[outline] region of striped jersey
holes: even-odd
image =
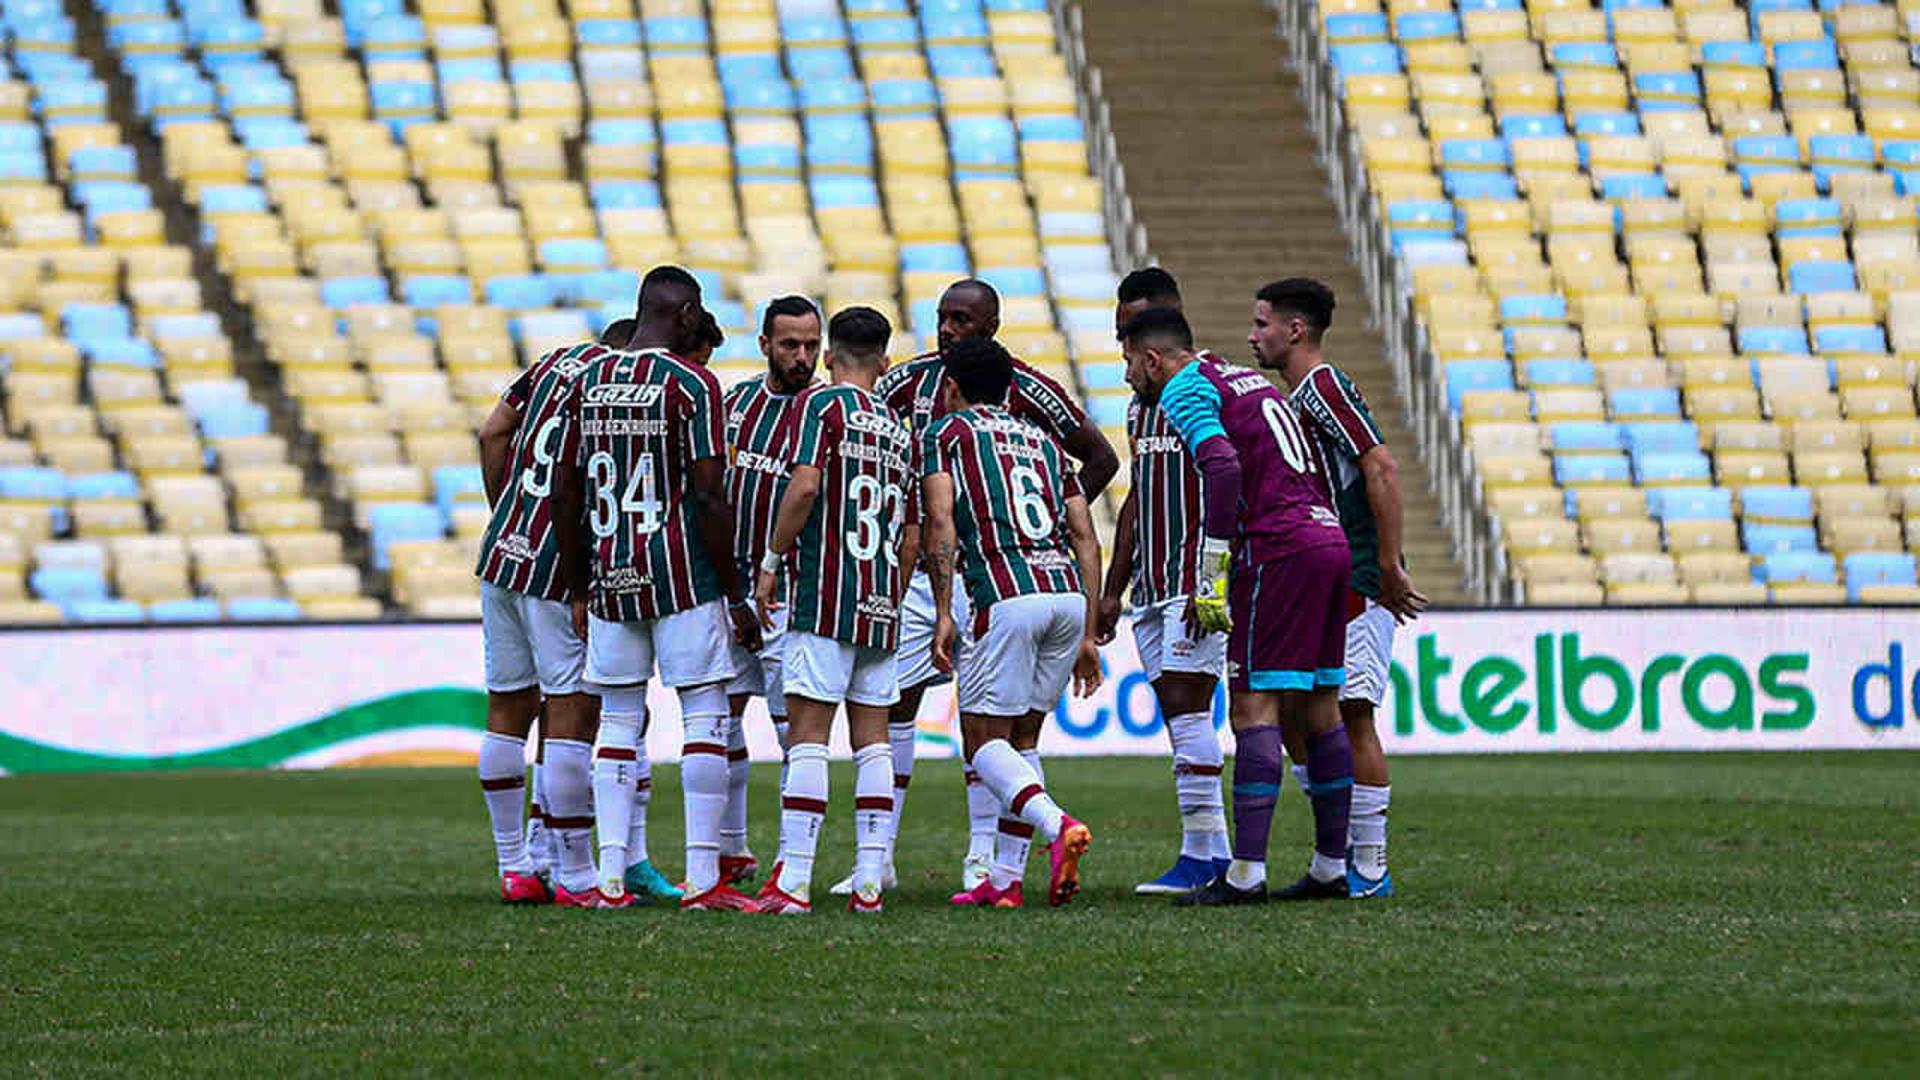
[[[922,436],[947,413],[943,388],[944,368],[939,352],[931,352],[888,370],[877,383],[876,392],[896,415],[909,425],[918,451]],[[1056,380],[1016,358],[1014,362],[1014,379],[1005,406],[1008,412],[1038,427],[1062,445],[1088,422],[1083,410]]]
[[[1379,539],[1359,459],[1384,441],[1357,386],[1343,372],[1324,362],[1311,369],[1289,397],[1318,442],[1327,465],[1335,503],[1353,555],[1352,588],[1361,595],[1378,598],[1380,592]]]
[[[954,514],[964,581],[975,612],[984,612],[997,600],[1038,593],[1075,593],[1083,588],[1066,527],[1067,502],[1083,493],[1062,449],[1046,432],[997,405],[974,406],[942,418],[923,438],[921,476],[947,473],[954,484]]]
[[[657,619],[720,597],[719,578],[702,543],[691,493],[693,461],[722,457],[725,451],[721,387],[711,372],[661,349],[632,352],[610,352],[579,375],[569,407],[573,417],[573,459],[584,471],[584,501],[593,552],[591,604],[594,614],[605,620],[628,622]]]
[[[728,455],[727,492],[735,512],[734,555],[741,581],[752,581],[767,544],[788,477],[794,427],[786,421],[797,395],[771,392],[764,373],[736,384],[725,393],[726,441]]]
[[[609,350],[591,342],[552,350],[521,374],[503,395],[503,399],[521,418],[512,440],[508,482],[493,510],[480,546],[477,575],[489,583],[539,599],[563,601],[570,597],[559,568],[559,548],[553,526],[551,494],[555,464],[567,442],[568,404],[573,379]]]
[[[1136,397],[1129,405],[1127,427],[1131,453],[1131,483],[1137,511],[1132,553],[1132,601],[1137,606],[1146,606],[1193,594],[1204,517],[1200,473],[1179,434],[1158,404],[1145,404]]]
[[[908,490],[912,485],[910,436],[878,397],[852,384],[809,387],[791,409],[795,435],[793,462],[821,470],[820,491],[790,559],[793,584],[789,629],[824,636],[850,644],[893,651],[898,647],[899,541],[906,519]]]

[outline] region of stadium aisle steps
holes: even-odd
[[[1104,83],[1135,206],[1160,261],[1180,277],[1197,333],[1204,343],[1236,360],[1244,358],[1252,291],[1267,280],[1298,274],[1323,278],[1341,297],[1329,354],[1353,376],[1368,397],[1402,470],[1407,528],[1405,545],[1417,584],[1438,604],[1467,604],[1452,539],[1441,525],[1414,436],[1405,422],[1380,334],[1362,322],[1369,307],[1317,160],[1294,76],[1280,66],[1283,53],[1271,40],[1272,15],[1256,0],[1103,0],[1083,5],[1090,62],[1116,74]]]

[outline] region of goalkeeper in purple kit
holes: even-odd
[[[1333,510],[1319,452],[1283,392],[1255,370],[1194,353],[1191,330],[1180,310],[1154,306],[1132,319],[1124,332],[1128,361],[1148,373],[1142,399],[1156,398],[1203,472],[1206,534],[1193,616],[1203,630],[1227,629],[1230,709],[1235,738],[1233,859],[1226,874],[1176,902],[1203,905],[1255,903],[1268,899],[1265,865],[1268,836],[1283,773],[1281,725],[1305,732],[1316,830],[1315,853],[1308,874],[1274,895],[1280,899],[1345,898],[1348,894],[1345,863],[1352,782],[1352,753],[1336,700],[1344,677],[1347,596],[1352,562],[1338,516]]]

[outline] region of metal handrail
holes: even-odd
[[[1101,69],[1089,61],[1085,44],[1083,11],[1078,0],[1056,0],[1050,6],[1059,42],[1077,93],[1079,118],[1086,133],[1090,173],[1102,183],[1104,226],[1117,272],[1149,264],[1153,261],[1144,225],[1138,221],[1127,187],[1125,172],[1112,128],[1110,111],[1104,96]]]

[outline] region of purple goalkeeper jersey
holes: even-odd
[[[1239,536],[1242,559],[1257,564],[1325,546],[1343,546],[1347,541],[1333,506],[1317,443],[1307,435],[1289,399],[1259,371],[1226,362],[1204,353],[1174,375],[1162,391],[1160,406],[1192,453],[1199,457],[1202,445],[1212,438],[1224,438],[1236,454],[1241,473]]]

